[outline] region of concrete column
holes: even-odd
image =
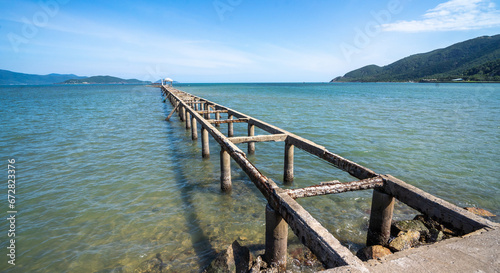
[[[220,113],[218,112],[216,113],[215,114],[215,118],[218,122],[220,119]],[[215,124],[216,127],[220,127],[220,124]]]
[[[285,272],[286,268],[287,243],[288,233],[288,225],[278,212],[277,212],[267,203],[266,210],[266,225],[265,248],[265,252],[264,256],[266,261],[268,264],[275,263],[279,266],[281,272]]]
[[[208,104],[209,103],[204,103],[204,110],[208,112],[210,108]],[[209,113],[205,113],[204,116],[204,118],[208,120],[210,119],[210,115]]]
[[[233,137],[234,135],[233,123],[231,122],[229,123],[228,124],[228,137]],[[230,115],[229,113],[228,118],[230,120],[234,119],[233,118],[233,115]]]
[[[208,130],[203,127],[202,127],[201,131],[202,135],[202,157],[204,158],[208,158],[210,157],[209,146],[209,137]]]
[[[373,193],[370,218],[367,236],[367,246],[376,245],[387,245],[390,238],[391,221],[392,221],[394,206],[395,198],[374,188]]]
[[[191,116],[189,112],[187,110],[186,113],[186,128],[187,130],[191,128]]]
[[[197,140],[198,138],[197,121],[195,117],[192,117],[191,128],[192,140]]]
[[[255,142],[249,142],[248,145],[248,154],[254,154],[255,152]],[[252,124],[248,124],[248,136],[254,136],[255,132],[255,126]]]
[[[185,107],[181,106],[179,107],[181,108],[179,113],[180,115],[180,119],[181,121],[185,121],[185,114],[186,112]]]
[[[294,176],[294,145],[285,142],[284,164],[284,175],[283,180],[285,184],[289,184],[293,182]]]
[[[220,176],[221,184],[221,189],[223,192],[227,192],[231,191],[232,187],[231,180],[231,173],[230,158],[231,160],[229,153],[225,150],[221,148],[220,157],[221,178]]]

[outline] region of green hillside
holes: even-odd
[[[73,74],[56,74],[40,75],[20,73],[6,70],[0,70],[0,85],[38,85],[51,84],[64,81],[70,79],[75,79],[84,78]]]
[[[61,84],[148,84],[151,82],[147,81],[142,81],[135,79],[122,79],[117,77],[107,76],[94,76],[85,78],[77,79],[70,79],[60,83]]]
[[[485,36],[469,40],[455,44],[443,49],[439,49],[426,53],[418,54],[407,57],[386,66],[369,65],[359,69],[349,72],[342,77],[338,77],[332,80],[332,82],[395,82],[418,81],[451,81],[455,79],[461,79],[465,81],[500,81],[500,35],[493,36]]]

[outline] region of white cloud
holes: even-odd
[[[466,30],[479,29],[500,26],[500,11],[496,9],[496,5],[490,0],[451,0],[441,4],[436,7],[427,11],[423,16],[423,20],[401,21],[382,25],[382,29],[385,31],[410,32],[441,31],[449,31]]]

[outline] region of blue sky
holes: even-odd
[[[246,0],[114,1],[42,0],[38,1],[0,0],[0,69],[33,74],[70,73],[84,76],[108,75],[154,81],[162,77],[169,77],[181,82],[323,82],[368,64],[386,65],[406,56],[445,47],[455,43],[480,36],[500,34],[500,0],[388,0],[376,1],[346,0],[342,1],[322,0],[301,1],[297,0]]]

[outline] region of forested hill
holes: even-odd
[[[73,79],[67,80],[59,84],[148,84],[152,82],[147,81],[142,81],[135,79],[122,79],[117,77],[107,76],[94,76],[90,77],[77,79]]]
[[[53,74],[43,75],[27,74],[21,73],[5,70],[0,69],[0,85],[36,85],[51,84],[63,81],[70,79],[76,79],[85,78],[72,74]]]
[[[484,36],[458,43],[442,49],[438,49],[427,53],[418,54],[407,57],[386,66],[369,65],[350,72],[341,77],[334,78],[331,82],[391,82],[424,81],[437,81],[441,82],[452,81],[493,81],[500,82],[500,35],[493,36]]]

